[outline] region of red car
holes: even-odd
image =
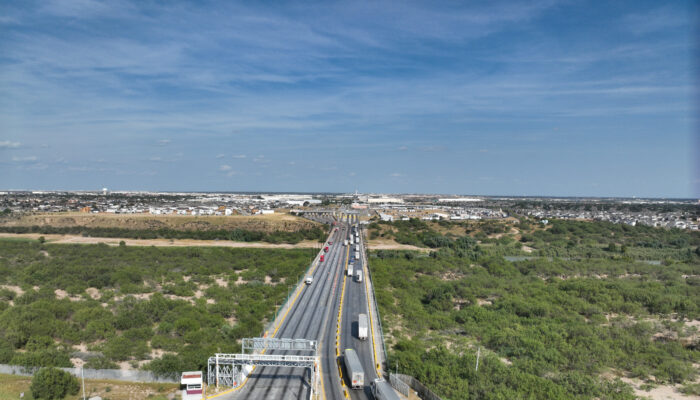
[[[331,245],[334,243],[331,241],[329,241],[328,244]]]
[[[318,262],[323,262],[324,260],[324,255],[321,255],[320,257],[320,261]]]
[[[324,249],[324,252],[328,252],[329,251],[329,247],[327,245]]]

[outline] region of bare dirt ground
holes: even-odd
[[[127,246],[152,246],[175,247],[186,247],[199,246],[222,247],[259,248],[281,248],[285,249],[298,248],[318,248],[320,244],[314,241],[304,241],[294,244],[276,244],[261,242],[238,242],[219,240],[173,239],[139,239],[117,238],[84,237],[79,235],[37,234],[22,234],[0,233],[0,238],[13,238],[38,239],[41,235],[45,238],[47,242],[62,244],[92,244],[103,243],[114,246],[118,246],[120,241],[124,241]]]
[[[672,399],[676,400],[693,399],[698,399],[698,397],[693,395],[686,395],[676,390],[681,385],[659,385],[647,391],[640,388],[644,381],[637,379],[622,377],[622,381],[629,384],[633,389],[636,396],[641,399],[662,400],[667,400]]]
[[[424,252],[429,252],[430,249],[418,247],[412,245],[400,244],[392,240],[382,239],[373,239],[366,242],[369,249],[374,250],[412,250]]]
[[[178,394],[179,392],[177,384],[167,383],[136,383],[120,381],[99,380],[85,379],[85,387],[87,397],[100,396],[104,399],[120,400],[151,399],[158,400],[179,398]],[[0,375],[0,399],[19,399],[21,393],[25,393],[24,398],[32,398],[30,394],[31,377],[8,375]],[[78,400],[83,399],[82,392],[75,395],[70,395],[65,398],[68,400]]]
[[[200,230],[241,229],[268,232],[279,230],[288,232],[314,228],[321,225],[310,220],[282,213],[248,216],[196,216],[174,215],[128,214],[111,214],[105,213],[95,214],[89,213],[70,212],[66,213],[49,213],[26,215],[17,218],[5,219],[0,222],[0,226],[42,226],[65,227],[108,228],[117,228],[139,230],[159,229],[164,228],[178,230]]]

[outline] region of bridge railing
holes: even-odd
[[[294,286],[294,290],[289,291],[287,296],[284,301],[280,306],[275,312],[272,318],[265,327],[263,331],[260,336],[265,337],[268,332],[274,331],[276,321],[280,313],[284,310],[289,306],[289,301],[303,285],[305,278],[313,267],[318,264],[318,261],[322,253],[320,247],[318,252],[312,262],[308,266],[304,272],[298,279],[298,280]],[[332,233],[332,229],[329,235],[329,238]]]
[[[374,282],[369,264],[368,250],[363,245],[363,254],[367,268],[368,274],[368,279],[372,282],[371,286],[371,290],[372,302],[374,305],[374,311],[377,318],[378,327],[382,345],[383,358],[383,362],[386,363],[388,352],[387,354],[386,345],[384,339],[383,328],[381,320],[381,315],[379,312],[376,296]],[[363,244],[365,243],[364,238],[362,238]],[[386,364],[385,367],[386,370]]]

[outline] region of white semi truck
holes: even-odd
[[[368,319],[366,314],[359,314],[358,317],[358,338],[361,340],[366,340],[368,336]]]
[[[350,385],[352,389],[362,389],[364,385],[364,372],[362,366],[358,357],[354,349],[344,349],[344,359],[346,370]]]
[[[379,378],[374,380],[371,384],[371,391],[373,395],[376,400],[399,400],[399,397],[388,382],[381,378]]]

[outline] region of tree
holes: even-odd
[[[34,376],[30,387],[32,395],[35,399],[63,399],[67,394],[76,395],[79,391],[79,384],[76,378],[64,371],[53,367],[41,368]]]
[[[44,244],[45,242],[46,241],[44,236],[40,236],[38,239],[38,240],[40,244]]]

